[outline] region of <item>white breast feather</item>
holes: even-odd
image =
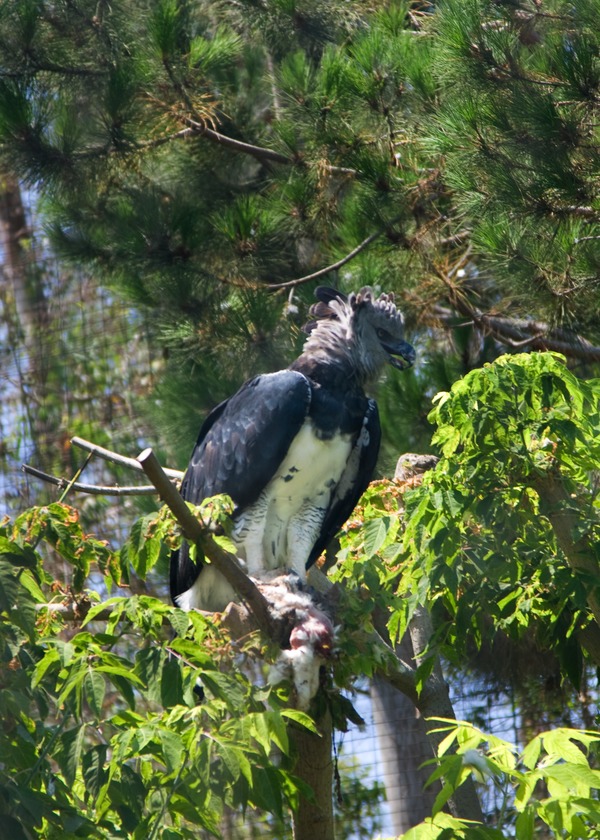
[[[266,580],[285,571],[294,571],[304,581],[306,574],[306,561],[316,541],[332,497],[346,467],[352,448],[350,435],[340,435],[325,441],[318,438],[311,420],[307,420],[295,438],[279,468],[256,502],[239,514],[232,536],[242,563],[251,577]],[[208,564],[191,587],[176,598],[178,606],[185,610],[194,609],[223,610],[229,602],[237,599],[235,593],[219,572]]]
[[[341,435],[325,441],[318,438],[311,421],[307,420],[294,440],[280,467],[257,501],[242,514],[233,535],[247,564],[250,576],[259,576],[269,570],[293,570],[304,580],[306,562],[316,540],[333,493],[345,468],[351,449],[351,435]]]

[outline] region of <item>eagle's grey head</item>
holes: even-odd
[[[345,361],[350,363],[360,382],[365,385],[377,379],[385,364],[389,363],[400,370],[412,366],[416,354],[413,347],[404,340],[404,319],[396,307],[393,293],[376,296],[370,287],[364,287],[357,293],[352,293],[348,296],[331,288],[320,286],[315,292],[318,302],[309,309],[313,320],[303,329],[310,333],[303,353],[319,358],[323,361]]]

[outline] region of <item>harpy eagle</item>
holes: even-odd
[[[232,540],[249,576],[263,581],[291,571],[304,580],[306,573],[350,515],[373,475],[379,450],[381,433],[376,402],[364,393],[375,382],[388,362],[400,370],[413,364],[416,352],[404,339],[404,323],[391,294],[376,296],[368,286],[347,296],[333,289],[320,286],[315,293],[318,302],[310,308],[311,322],[304,328],[309,335],[301,355],[285,370],[254,377],[212,411],[203,424],[180,490],[185,499],[197,505],[214,494],[228,493],[235,504]],[[183,609],[223,610],[237,596],[213,565],[193,562],[186,543],[171,558],[170,584],[172,600]]]

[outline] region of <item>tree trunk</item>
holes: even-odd
[[[332,725],[330,713],[326,712],[316,723],[319,733],[318,735],[300,727],[290,726],[290,737],[298,757],[294,773],[308,785],[314,793],[314,800],[301,796],[298,810],[293,816],[293,840],[334,840],[333,795]]]
[[[2,296],[5,320],[8,326],[10,345],[24,363],[19,362],[18,371],[21,405],[26,418],[32,445],[36,447],[36,461],[44,468],[49,468],[52,463],[42,456],[49,451],[54,429],[52,424],[48,422],[46,400],[48,394],[47,383],[50,357],[48,328],[49,322],[48,302],[45,294],[43,270],[36,265],[31,244],[31,232],[28,226],[19,182],[12,174],[0,172],[0,241],[3,257],[2,271],[5,280]]]
[[[432,766],[420,767],[423,763],[434,757],[422,717],[412,701],[377,675],[371,682],[371,696],[373,707],[373,715],[383,766],[383,774],[394,834],[402,834],[431,815],[433,804],[439,788],[439,783],[425,789],[425,784],[432,771]],[[413,658],[412,645],[408,633],[396,648],[399,658],[410,663]]]

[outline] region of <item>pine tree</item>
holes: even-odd
[[[321,0],[242,0],[235,4],[178,0],[50,3],[28,0],[0,3],[0,150],[3,166],[38,189],[54,245],[65,258],[88,267],[147,314],[167,360],[154,405],[155,421],[184,462],[202,413],[255,372],[281,367],[301,345],[300,328],[315,285],[324,281],[350,290],[367,283],[398,292],[421,353],[417,371],[389,381],[379,394],[388,444],[381,470],[389,470],[399,449],[426,449],[431,433],[426,418],[431,396],[470,369],[506,350],[547,348],[563,351],[587,376],[600,359],[598,139],[600,9],[596,0],[499,2],[447,0],[436,8],[425,2],[345,2]]]
[[[592,0],[573,7],[558,0],[545,6],[449,1],[435,15],[427,5],[391,2],[365,11],[362,3],[193,3],[164,0],[152,5],[125,0],[115,3],[3,3],[0,14],[3,73],[0,91],[0,124],[4,159],[19,176],[40,185],[56,248],[125,291],[136,305],[150,308],[170,357],[168,382],[176,371],[204,409],[232,390],[245,375],[281,365],[299,346],[298,330],[315,281],[277,289],[346,258],[358,247],[359,255],[318,278],[350,288],[370,282],[400,292],[415,325],[446,327],[461,355],[452,369],[439,372],[451,378],[498,350],[486,336],[503,346],[551,344],[590,360],[569,329],[597,341],[598,207],[597,185],[598,9]],[[439,362],[433,360],[426,377],[400,385],[413,410],[396,442],[424,439],[423,423],[415,409]],[[175,407],[178,385],[163,392],[173,427],[183,422],[181,436],[189,440],[197,418],[187,421]],[[467,317],[472,326],[451,329]]]

